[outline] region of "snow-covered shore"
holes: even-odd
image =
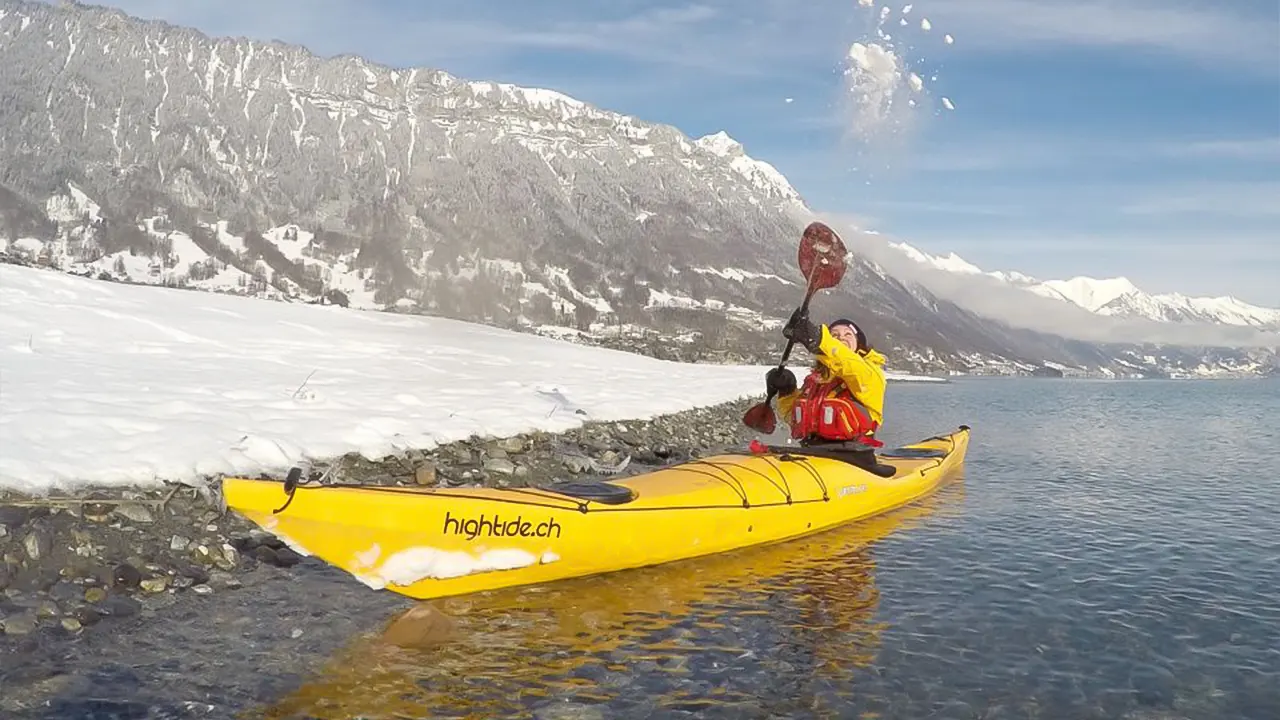
[[[592,420],[644,419],[762,394],[764,367],[682,364],[446,319],[263,301],[229,295],[110,283],[44,270],[0,264],[0,424],[0,487],[31,493],[87,485],[150,485],[225,473],[281,472],[300,461],[358,452],[374,458],[408,448],[429,448],[474,435],[500,437],[536,430],[559,432]],[[894,374],[894,380],[935,380]]]

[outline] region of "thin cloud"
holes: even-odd
[[[1280,161],[1280,136],[1259,138],[1203,140],[1178,143],[1174,142],[1165,143],[1160,147],[1164,155],[1204,158],[1219,158],[1268,162]]]
[[[882,208],[913,213],[925,213],[939,215],[957,215],[1010,218],[1029,215],[1028,209],[1021,206],[1004,204],[954,203],[902,200],[877,200],[866,203],[871,208]]]
[[[1054,256],[1086,254],[1093,257],[1115,252],[1121,248],[1132,253],[1159,251],[1188,250],[1213,245],[1215,257],[1221,260],[1260,261],[1280,260],[1280,244],[1276,243],[1273,235],[1230,232],[1215,234],[1211,237],[1193,233],[1162,233],[1120,232],[1108,234],[1082,234],[1053,232],[1049,234],[1026,232],[1005,228],[1002,235],[948,235],[945,251],[954,251],[962,255],[978,251],[1027,256],[1031,255]],[[1016,267],[991,268],[991,270],[1021,270]],[[1093,276],[1106,277],[1107,273],[1100,269]]]
[[[1219,69],[1224,73],[1259,72],[1269,74],[1280,73],[1280,34],[1274,6],[1258,5],[1256,14],[1243,13],[1239,2],[1201,3],[1192,4],[1150,0],[1122,3],[1091,0],[1072,2],[1061,0],[950,0],[921,10],[928,13],[936,30],[954,33],[957,51],[970,47],[987,52],[1024,51],[1028,46],[1041,47],[1047,44],[1088,47],[1109,47],[1157,51]]]
[[[1179,214],[1210,215],[1240,218],[1280,217],[1280,181],[1256,182],[1224,182],[1172,186],[1152,186],[1144,196],[1121,206],[1120,212],[1127,215],[1145,215],[1166,216]]]
[[[999,136],[967,136],[963,143],[921,153],[906,160],[905,164],[914,170],[931,173],[968,173],[1075,167],[1096,167],[1099,163],[1148,162],[1155,158],[1177,159],[1195,161],[1210,159],[1238,162],[1280,162],[1280,137],[1234,137],[1190,139],[1176,138],[1139,139],[1116,136],[1102,138],[1077,136],[1021,136],[1004,134]]]
[[[1035,140],[1018,140],[1010,137],[985,139],[971,136],[965,138],[963,144],[924,152],[905,160],[904,164],[912,170],[929,173],[958,173],[997,172],[1077,165],[1091,162],[1098,157],[1114,157],[1113,153],[1107,152],[1102,143],[1079,142],[1068,138],[1046,136]]]

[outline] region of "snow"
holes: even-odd
[[[0,249],[7,250],[19,250],[29,254],[33,257],[37,255],[44,249],[45,245],[42,241],[35,238],[21,238],[11,241],[6,238],[0,237]]]
[[[896,23],[900,31],[894,34],[886,33],[886,24],[890,22],[893,11],[887,4],[876,11],[875,37],[851,43],[847,53],[844,72],[846,93],[849,104],[849,127],[865,144],[874,146],[883,134],[896,132],[906,125],[923,102],[918,96],[926,93],[923,74],[911,70],[915,48],[911,39],[912,28],[908,17],[914,6],[906,3],[900,10],[901,14]],[[921,37],[931,32],[934,24],[923,16],[918,24]],[[948,110],[954,110],[954,105],[948,97],[941,97],[941,105]],[[875,8],[874,0],[858,0],[862,8]],[[944,36],[944,43],[951,44],[952,40],[949,34]],[[933,74],[930,81],[937,81],[937,76]]]
[[[383,589],[389,584],[407,586],[426,578],[439,579],[455,578],[474,573],[513,569],[529,566],[539,562],[539,558],[524,550],[496,548],[484,551],[477,556],[465,551],[450,551],[429,547],[414,547],[396,553],[388,558],[376,569],[358,570],[352,574],[372,589]],[[368,552],[359,554],[357,558],[363,566],[372,566],[380,555],[376,543]],[[545,553],[542,559],[543,563],[551,561],[552,553]]]
[[[1132,282],[1123,277],[1104,279],[1097,279],[1085,277],[1075,277],[1068,280],[1046,280],[1045,285],[1059,292],[1070,301],[1088,310],[1095,312],[1115,299],[1127,294],[1141,292]]]
[[[1099,315],[1136,317],[1162,322],[1209,322],[1271,330],[1280,330],[1280,310],[1251,305],[1231,296],[1211,297],[1191,297],[1178,293],[1149,294],[1124,277],[1099,279],[1085,276],[1079,276],[1064,280],[1040,280],[1022,273],[1010,271],[985,271],[951,252],[946,257],[930,255],[906,243],[890,242],[889,246],[903,253],[914,261],[944,271],[961,274],[982,274],[1041,296],[1073,304]]]
[[[761,394],[765,367],[684,364],[445,319],[261,300],[226,294],[104,282],[48,270],[0,264],[0,409],[0,487],[36,492],[87,485],[154,485],[163,480],[197,483],[209,475],[279,473],[294,465],[356,451],[372,459],[414,447],[423,449],[475,435],[498,437],[536,430],[563,431],[589,420],[641,419]]]
[[[759,189],[770,195],[775,195],[784,200],[799,202],[800,196],[783,174],[776,169],[772,164],[747,156],[742,145],[722,130],[696,139],[695,146],[718,157],[727,158],[732,169]]]
[[[263,238],[275,245],[288,260],[296,262],[300,261],[304,262],[309,259],[303,252],[309,248],[314,237],[314,233],[301,229],[296,225],[286,225],[269,229],[262,233]]]
[[[742,145],[735,140],[722,130],[715,133],[704,136],[695,141],[695,144],[719,156],[728,156],[742,151]]]
[[[845,71],[848,92],[855,97],[858,109],[855,115],[855,125],[864,132],[880,127],[890,118],[893,102],[902,79],[901,61],[895,52],[879,44],[856,42],[850,46],[848,53],[848,65]]]
[[[785,285],[794,285],[794,282],[771,273],[761,273],[733,267],[719,269],[707,267],[698,267],[691,270],[700,274],[710,274],[724,279],[743,282],[749,279],[755,280],[760,279],[772,280]]]
[[[67,183],[67,194],[55,194],[46,200],[46,214],[51,221],[62,224],[78,224],[87,220],[91,222],[101,219],[101,207],[94,202],[81,190],[73,184]]]
[[[953,252],[944,257],[932,256],[922,252],[906,243],[896,243],[890,242],[890,246],[902,252],[915,261],[932,266],[939,269],[951,272],[969,274],[978,274],[982,273],[981,269],[960,257]]]

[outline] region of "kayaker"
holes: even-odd
[[[795,375],[789,368],[771,368],[766,377],[766,384],[776,392],[778,411],[790,428],[791,436],[806,446],[819,446],[856,451],[866,451],[884,445],[873,436],[882,422],[886,382],[884,370],[885,356],[871,347],[865,334],[857,324],[848,319],[839,319],[827,325],[816,325],[797,309],[783,330],[783,335],[808,349],[815,361],[803,384],[798,387]]]

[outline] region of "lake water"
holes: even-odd
[[[86,696],[107,698],[113,681],[131,688],[123,697],[152,698],[165,712],[121,714],[117,717],[223,717],[229,706],[249,718],[580,717],[1126,718],[1131,720],[1280,717],[1280,385],[1277,381],[1176,382],[967,379],[946,385],[892,384],[884,439],[895,445],[968,423],[975,429],[963,477],[923,503],[882,518],[792,543],[676,565],[433,603],[456,625],[448,643],[428,649],[402,649],[378,641],[378,630],[407,604],[329,574],[264,584],[255,598],[211,598],[211,607],[149,627],[144,648],[172,659],[141,664],[138,647],[102,640],[99,655],[80,660],[108,674],[96,682],[83,671],[49,711],[75,718]]]

